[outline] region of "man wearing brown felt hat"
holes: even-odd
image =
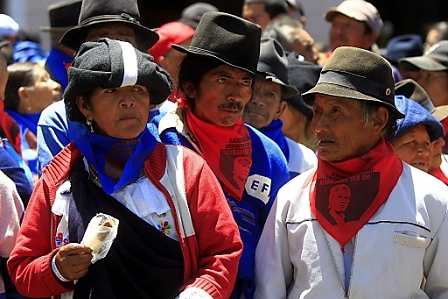
[[[360,48],[342,46],[337,48],[323,68],[316,86],[302,95],[306,102],[313,102],[313,117],[311,126],[318,141],[318,167],[293,179],[281,188],[264,228],[256,253],[256,298],[306,298],[310,299],[363,298],[443,298],[448,296],[448,260],[443,252],[448,251],[448,187],[438,179],[398,159],[391,144],[385,139],[396,131],[396,120],[404,116],[396,108],[394,98],[394,81],[390,64],[379,55]],[[336,186],[344,186],[346,193],[333,196],[332,188]]]

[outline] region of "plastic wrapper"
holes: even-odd
[[[82,240],[81,243],[91,248],[93,256],[91,262],[94,263],[100,259],[104,258],[108,253],[113,242],[117,235],[118,230],[119,220],[109,215],[101,213],[99,213],[90,220]]]

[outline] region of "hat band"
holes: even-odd
[[[120,15],[104,15],[91,17],[84,20],[80,23],[78,27],[81,27],[87,25],[92,22],[99,20],[104,21],[102,22],[112,21],[116,20],[120,18],[129,22],[132,23],[139,25],[140,23],[137,19],[125,13],[121,13]]]
[[[369,79],[368,78],[351,73],[346,72],[326,71],[322,71],[318,81],[318,83],[326,83],[338,85],[353,89],[365,94],[369,95],[375,98],[385,100],[389,102],[392,100],[391,93],[393,98],[392,90],[389,87],[385,85]]]

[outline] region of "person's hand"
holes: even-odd
[[[76,280],[82,277],[86,274],[91,263],[92,256],[91,249],[84,245],[77,243],[71,243],[66,245],[62,246],[55,256],[55,263],[61,275],[66,279],[71,281]]]

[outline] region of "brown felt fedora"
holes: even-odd
[[[177,45],[172,45],[173,48],[181,52],[219,60],[228,65],[234,67],[244,70],[253,74],[257,74],[257,66],[260,50],[261,27],[242,18],[223,12],[207,12],[202,16],[191,43],[188,48]]]
[[[322,69],[319,79],[315,87],[306,92],[302,96],[306,102],[313,102],[315,94],[323,94],[332,96],[377,102],[385,106],[400,119],[404,115],[396,109],[394,98],[394,90],[395,86],[394,79],[391,67],[388,61],[379,55],[367,50],[354,47],[343,46],[337,48]]]

